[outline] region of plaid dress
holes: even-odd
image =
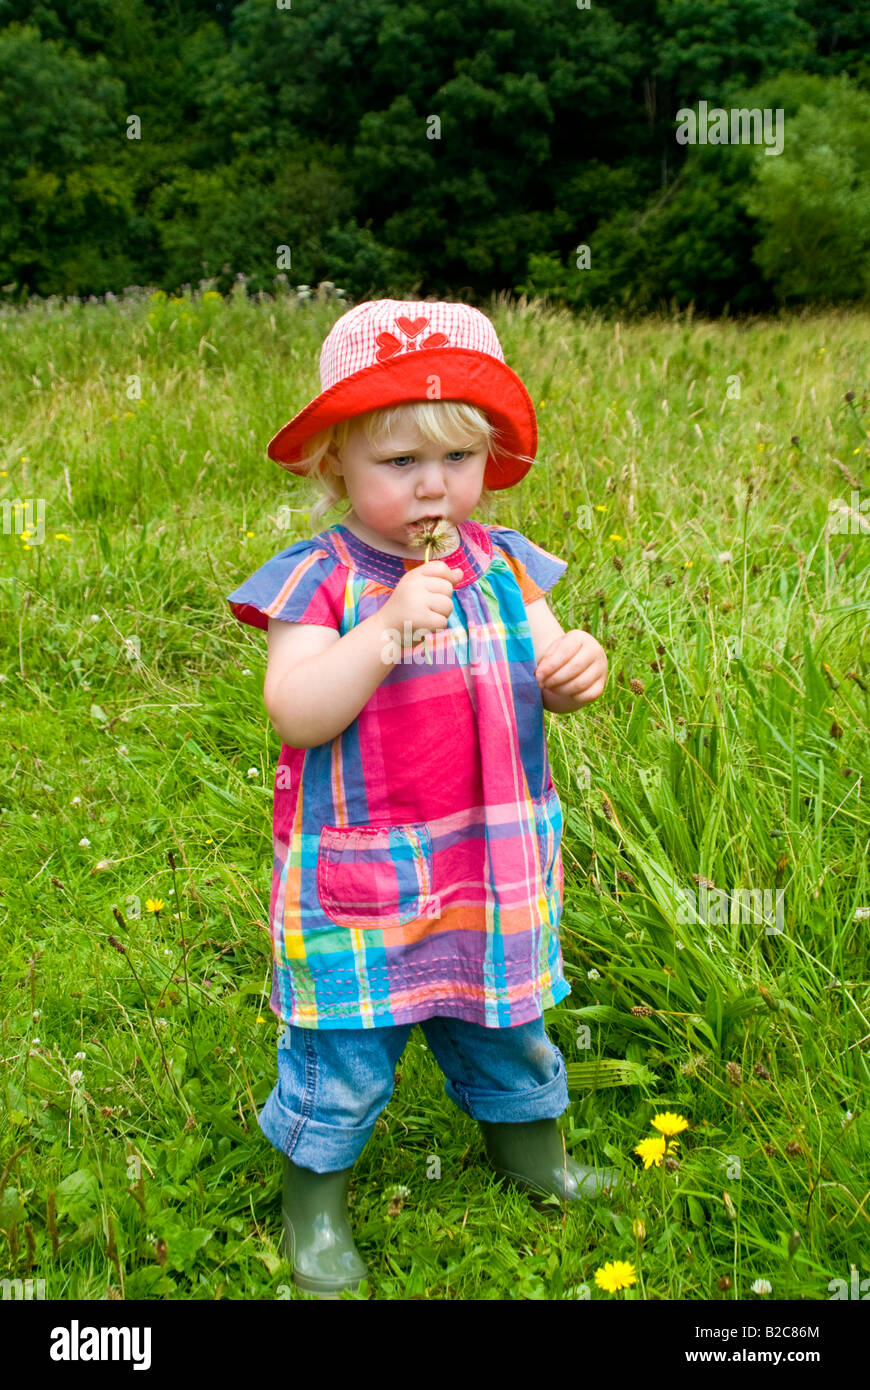
[[[274,785],[273,862],[270,921],[274,966],[270,1007],[286,1024],[337,1029],[410,1024],[439,1014],[499,1029],[532,1021],[571,992],[564,975],[558,931],[563,897],[561,805],[550,772],[543,708],[525,605],[546,594],[568,566],[514,530],[468,520],[458,527],[461,545],[444,563],[462,569],[447,627],[429,635],[424,646],[394,665],[354,721],[330,742],[303,750],[282,744]],[[343,635],[383,605],[402,576],[419,562],[381,552],[338,523],[272,557],[226,599],[239,622],[267,630],[269,618],[326,626]]]

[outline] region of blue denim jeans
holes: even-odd
[[[542,1017],[515,1027],[494,1029],[448,1017],[433,1017],[416,1024],[365,1029],[307,1029],[288,1025],[278,1044],[278,1080],[257,1120],[269,1142],[298,1165],[320,1173],[352,1167],[372,1134],[376,1120],[393,1095],[395,1068],[414,1026],[419,1026],[446,1079],[445,1094],[473,1119],[494,1122],[519,1122],[559,1117],[569,1105],[564,1057],[547,1035]]]

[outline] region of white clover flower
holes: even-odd
[[[849,1122],[853,1119],[853,1113],[850,1111],[846,1111],[842,1118],[841,1123],[843,1126]]]
[[[248,769],[247,774],[248,778],[255,778],[259,776],[259,769],[252,767]]]
[[[677,949],[681,950],[684,949],[683,944],[678,939],[675,943]]]
[[[31,1045],[33,1046],[37,1046],[41,1045],[41,1039],[37,1037],[33,1037]]]
[[[79,1051],[75,1053],[75,1060],[82,1060],[86,1059],[86,1053],[83,1051]]]
[[[83,1079],[83,1072],[77,1068],[70,1073],[70,1081],[74,1084],[76,1084]]]
[[[867,920],[870,916],[870,906],[859,906],[855,911],[853,919],[854,921]]]
[[[79,842],[79,847],[85,848],[90,847],[91,843],[89,839],[83,837]]]
[[[89,623],[94,624],[98,623],[100,620],[100,615],[95,614],[91,614],[88,619]]]
[[[41,1016],[41,1010],[35,1008],[32,1013],[32,1017],[34,1021]]]
[[[159,1017],[155,1019],[155,1025],[160,1028],[165,1029],[168,1025],[168,1021],[164,1018]]]
[[[760,1278],[755,1280],[751,1287],[751,1291],[757,1294],[762,1295],[770,1294],[772,1291],[771,1283],[765,1279]]]
[[[601,978],[600,974],[597,969],[593,968],[587,972],[587,978],[591,980],[594,979],[599,979]]]
[[[118,751],[119,755],[124,756],[128,756],[129,749],[125,745],[120,745]]]
[[[730,550],[726,550],[719,553],[717,557],[719,563],[733,563],[733,555]]]
[[[244,667],[241,674],[244,676],[250,676],[253,672],[249,669]]]
[[[81,805],[81,798],[78,796],[74,796],[71,801],[70,805]]]

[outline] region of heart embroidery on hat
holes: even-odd
[[[405,335],[410,338],[416,338],[429,321],[427,317],[422,317],[412,320],[404,316],[400,316],[395,319],[396,324]]]
[[[375,339],[378,345],[376,361],[381,362],[387,360],[400,352],[417,348],[440,347],[449,343],[448,337],[441,332],[433,333],[418,344],[415,340],[429,322],[427,316],[411,320],[404,316],[400,316],[394,321],[407,340],[403,343],[388,331],[380,332]]]

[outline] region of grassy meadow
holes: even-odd
[[[538,406],[540,445],[535,468],[479,518],[516,528],[570,563],[550,602],[563,627],[584,627],[606,645],[611,672],[602,698],[573,716],[546,714],[553,774],[565,809],[563,954],[573,993],[545,1019],[568,1064],[571,1104],[561,1122],[568,1150],[582,1163],[615,1163],[633,1184],[622,1197],[568,1206],[502,1189],[486,1165],[479,1128],[443,1095],[443,1078],[415,1028],[400,1064],[395,1095],[355,1168],[349,1196],[355,1237],[372,1276],[351,1299],[830,1300],[870,1277],[868,890],[868,657],[870,521],[859,506],[870,494],[870,316],[837,312],[720,324],[667,315],[627,324],[499,300],[491,309],[504,349]],[[343,304],[251,299],[134,294],[112,303],[48,303],[0,312],[1,500],[44,499],[44,536],[6,523],[0,549],[3,888],[0,903],[0,1276],[41,1282],[46,1299],[303,1299],[280,1252],[280,1161],[255,1122],[276,1075],[268,920],[272,782],[280,746],[262,706],[266,637],[235,622],[223,597],[271,555],[308,534],[309,486],[264,458],[267,439],[318,391],[318,350]],[[663,1111],[688,1120],[667,1160],[645,1167],[636,1151]],[[608,1261],[630,1262],[635,1282],[609,1293],[594,1277]],[[778,905],[780,920],[734,909],[742,889]]]

